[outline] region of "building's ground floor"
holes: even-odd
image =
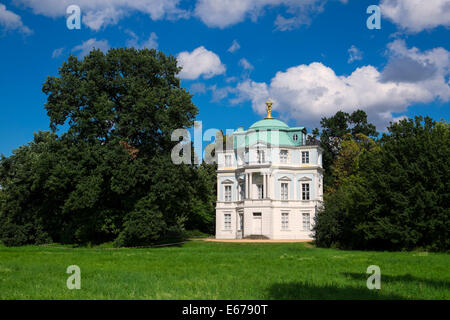
[[[219,204],[216,209],[216,239],[240,239],[256,237],[271,239],[311,240],[313,236],[312,228],[316,211],[316,205],[306,206],[274,206],[270,205],[254,206],[223,206]]]

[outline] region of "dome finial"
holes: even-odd
[[[272,110],[273,101],[270,98],[270,96],[268,100],[267,100],[265,104],[266,104],[267,116],[266,115],[265,119],[273,119],[272,114],[271,116]]]

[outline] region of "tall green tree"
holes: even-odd
[[[211,215],[209,183],[200,169],[190,165],[174,165],[169,157],[176,142],[171,141],[171,134],[174,129],[191,127],[198,110],[191,100],[191,95],[181,87],[177,75],[180,69],[175,58],[154,50],[112,49],[105,54],[96,49],[81,60],[71,55],[60,69],[57,76],[49,77],[43,86],[43,92],[48,95],[45,107],[50,118],[50,131],[37,134],[33,142],[16,150],[10,158],[2,157],[0,164],[0,183],[2,190],[0,240],[11,245],[52,241],[75,243],[98,242],[116,240],[116,245],[145,245],[166,239],[182,238],[186,224],[203,226],[209,222],[205,216]],[[55,135],[63,125],[67,130],[59,135]]]
[[[122,140],[141,151],[141,156],[150,157],[161,151],[167,152],[174,145],[170,140],[171,132],[177,128],[190,127],[198,110],[191,100],[191,95],[180,86],[180,79],[176,76],[180,70],[174,57],[153,50],[120,49],[110,49],[106,55],[99,50],[94,50],[81,61],[72,54],[59,70],[59,76],[49,77],[43,86],[43,92],[49,96],[45,107],[50,118],[50,126],[53,131],[65,123],[69,124],[67,135],[74,139],[95,142],[106,143]]]
[[[347,163],[354,164],[349,172],[341,176],[335,190],[325,195],[325,205],[323,211],[318,214],[315,228],[317,245],[357,249],[395,250],[422,248],[438,251],[447,251],[450,247],[450,183],[450,127],[448,123],[434,121],[430,118],[417,117],[413,119],[406,119],[390,125],[376,147],[363,148]],[[348,153],[342,148],[332,169],[339,170],[343,168],[339,163]]]
[[[331,117],[323,117],[320,122],[321,126],[321,131],[317,128],[313,130],[313,135],[316,136],[320,135],[320,143],[323,150],[323,166],[325,170],[324,181],[324,185],[327,187],[333,184],[335,178],[332,172],[331,167],[341,149],[341,143],[349,133],[355,139],[359,133],[368,137],[375,138],[378,134],[375,125],[368,122],[366,113],[362,110],[357,110],[350,114],[342,111],[339,111]]]

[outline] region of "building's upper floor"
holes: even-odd
[[[218,166],[218,170],[233,170],[240,169],[251,166],[263,165],[294,167],[322,167],[322,149],[316,144],[307,142],[307,132],[305,127],[295,127],[291,128],[282,121],[272,118],[271,113],[271,100],[266,102],[268,114],[266,118],[255,123],[247,130],[240,126],[231,136],[232,146],[224,150],[216,150]]]

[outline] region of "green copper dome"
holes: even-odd
[[[248,129],[251,130],[258,130],[277,129],[289,129],[289,126],[285,123],[279,120],[271,118],[272,119],[264,119],[256,122]]]
[[[294,147],[304,145],[304,137],[306,134],[306,129],[303,127],[297,127],[291,128],[285,123],[272,117],[272,105],[273,103],[270,98],[266,103],[267,115],[264,119],[256,122],[246,131],[241,126],[233,134],[233,140],[234,148],[236,149],[245,147],[246,148],[262,142],[268,145],[275,146],[289,146]]]

